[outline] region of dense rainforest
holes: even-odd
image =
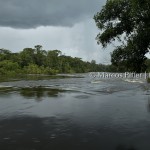
[[[84,61],[80,58],[63,55],[61,51],[59,50],[43,50],[41,45],[37,45],[33,48],[25,48],[21,51],[16,53],[14,53],[9,50],[4,49],[0,49],[0,75],[3,76],[9,76],[25,74],[41,74],[54,75],[58,73],[77,73],[98,72],[125,72],[127,71],[124,65],[120,65],[117,67],[113,65],[111,65],[97,64],[95,60],[90,61],[92,62]],[[147,72],[149,72],[150,70],[150,59],[147,59],[145,63],[147,67]]]
[[[101,71],[114,71],[117,69],[110,65],[96,64],[96,63],[95,59],[90,62],[86,62],[84,61],[80,58],[63,55],[61,51],[59,50],[43,50],[41,45],[37,45],[33,48],[25,48],[21,51],[17,53],[14,53],[9,50],[4,49],[0,49],[0,75],[6,75],[25,74],[47,74],[51,75],[59,73],[81,73]]]

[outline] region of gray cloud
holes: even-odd
[[[88,19],[83,22],[78,23],[76,24],[72,27],[56,27],[50,26],[44,27],[44,26],[36,28],[37,29],[16,29],[5,27],[1,27],[0,30],[0,44],[1,48],[9,49],[10,50],[14,52],[17,52],[23,50],[23,48],[29,47],[33,47],[38,44],[42,45],[44,50],[52,50],[56,49],[61,50],[63,54],[68,55],[74,57],[79,57],[86,61],[91,61],[92,59],[96,60],[97,63],[103,63],[105,64],[110,63],[110,55],[109,53],[114,49],[111,46],[106,49],[102,49],[101,45],[97,45],[95,38],[98,32],[93,19]]]
[[[112,51],[112,47],[108,47],[107,50],[102,50],[102,47],[96,44],[95,38],[99,31],[98,31],[96,26],[94,20],[92,19],[94,14],[101,9],[101,6],[105,4],[106,0],[0,0],[0,44],[1,48],[5,48],[11,50],[14,52],[22,51],[21,50],[26,47],[33,47],[38,44],[42,45],[44,49],[48,50],[57,49],[61,50],[63,54],[69,55],[75,57],[80,57],[84,60],[90,61],[94,59],[99,63],[110,63],[110,57],[109,53]]]
[[[100,10],[101,6],[105,3],[106,0],[0,0],[0,26],[4,26],[16,28],[34,28],[40,26],[72,26],[76,23],[93,16],[96,12]]]

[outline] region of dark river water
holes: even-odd
[[[12,81],[0,83],[0,150],[150,150],[150,86],[145,81],[124,79],[97,79],[91,78],[87,73],[66,78],[38,78],[37,80],[31,79],[12,80]]]

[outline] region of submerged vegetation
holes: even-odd
[[[0,49],[0,75],[5,75],[9,76],[25,74],[41,74],[54,75],[58,73],[83,73],[97,71],[113,71],[116,69],[112,67],[114,66],[108,65],[98,64],[97,65],[95,59],[90,62],[86,62],[84,61],[80,58],[63,55],[61,51],[59,50],[43,50],[41,45],[37,45],[33,48],[24,48],[21,52],[15,53],[5,49]]]

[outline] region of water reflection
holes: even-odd
[[[35,87],[31,87],[21,88],[5,87],[1,87],[0,90],[0,94],[5,94],[13,92],[19,92],[19,94],[25,98],[35,98],[35,100],[42,100],[42,97],[55,97],[59,96],[59,94],[64,92],[67,90],[52,88],[50,88],[39,86]]]
[[[148,96],[147,109],[149,113],[150,111],[150,97]]]
[[[10,86],[11,87],[7,86],[2,86],[4,87],[0,87],[0,94],[4,93],[8,93],[9,92],[14,91],[14,88]]]
[[[56,97],[60,94],[59,93],[65,92],[65,91],[61,89],[57,89],[47,88],[39,86],[39,87],[22,88],[20,90],[20,95],[21,95],[26,98],[32,98],[34,97],[36,99],[41,99],[43,97],[47,97],[45,96],[50,97]]]

